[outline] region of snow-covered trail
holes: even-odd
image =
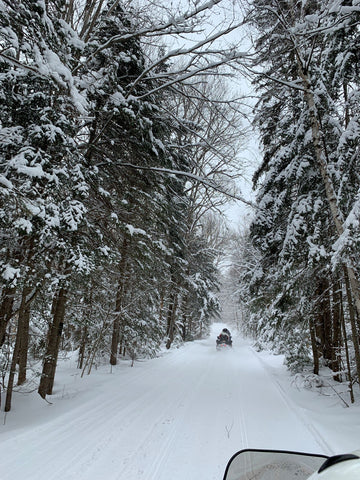
[[[72,480],[162,480],[221,479],[228,459],[236,451],[247,447],[295,450],[329,454],[330,449],[317,431],[308,424],[247,343],[235,339],[233,351],[219,352],[215,351],[215,336],[218,332],[218,324],[209,339],[188,344],[184,347],[153,360],[135,364],[134,368],[120,368],[111,375],[98,376],[97,390],[92,382],[92,391],[73,390],[61,395],[61,384],[51,407],[36,399],[44,415],[35,410],[28,412],[37,416],[37,423],[28,418],[24,425],[6,429],[0,436],[1,462],[0,480]]]

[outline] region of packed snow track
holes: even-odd
[[[8,417],[1,435],[1,480],[199,480],[221,480],[228,459],[238,450],[249,447],[294,450],[330,454],[331,450],[319,433],[306,422],[255,352],[245,341],[235,338],[232,351],[218,352],[215,348],[215,338],[221,325],[215,325],[211,335],[207,340],[193,342],[153,360],[136,362],[132,369],[128,364],[120,366],[111,373],[97,372],[85,378],[73,377],[72,383],[64,384],[61,374],[56,383],[57,390],[50,399],[53,405],[48,405],[35,394],[29,412],[16,425],[17,407],[21,414],[21,397]]]

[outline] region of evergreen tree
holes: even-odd
[[[340,21],[345,14],[345,10],[340,4],[335,9],[331,2],[291,2],[281,1],[265,2],[261,0],[254,2],[250,18],[260,34],[256,45],[257,61],[263,71],[258,77],[257,84],[262,96],[258,105],[257,121],[264,148],[264,160],[255,177],[256,183],[263,175],[259,198],[259,211],[252,227],[252,239],[262,255],[263,275],[257,291],[271,295],[271,312],[267,307],[263,312],[271,323],[273,332],[284,332],[284,325],[291,326],[291,317],[295,316],[295,322],[288,335],[288,339],[292,339],[301,320],[307,336],[314,330],[327,332],[320,342],[324,358],[333,359],[328,345],[336,328],[331,328],[331,310],[325,307],[316,313],[317,307],[332,286],[331,270],[336,261],[331,264],[334,246],[347,244],[347,252],[340,262],[347,263],[347,273],[351,279],[356,305],[358,304],[357,265],[354,255],[354,237],[349,238],[344,214],[357,206],[353,201],[343,210],[342,203],[351,199],[346,191],[358,191],[357,179],[348,183],[348,176],[343,176],[339,152],[353,158],[354,144],[344,142],[347,109],[343,89],[343,81],[351,68],[345,66],[354,49],[354,30],[350,25],[356,22],[357,11],[346,5],[346,28]],[[343,56],[338,49],[339,38],[346,51]],[[342,63],[341,75],[336,65]],[[355,333],[354,346],[358,343]],[[343,39],[349,35],[349,43]],[[314,359],[318,355],[314,349]]]
[[[64,31],[62,23],[54,14],[51,2],[46,5],[38,2],[24,1],[19,4],[10,2],[1,10],[1,22],[5,33],[3,43],[5,53],[1,58],[1,90],[4,100],[0,111],[2,134],[1,151],[2,161],[2,195],[1,216],[2,220],[1,265],[3,283],[3,315],[1,319],[1,335],[3,339],[7,321],[11,316],[12,304],[8,301],[9,291],[13,296],[18,285],[23,291],[20,311],[29,307],[29,291],[37,286],[45,272],[51,267],[51,276],[57,273],[57,266],[64,254],[71,250],[70,258],[78,256],[79,242],[74,247],[73,234],[83,220],[85,211],[83,200],[86,188],[74,139],[77,129],[76,118],[82,110],[70,70],[69,59],[75,50],[69,31]],[[14,359],[9,382],[6,410],[10,408],[14,368]],[[21,326],[24,316],[19,314],[18,337],[25,327]],[[20,346],[20,338],[16,340],[14,355],[15,360]]]
[[[212,6],[206,3],[170,22],[162,20],[159,15],[141,16],[118,1],[10,1],[0,4],[1,38],[0,67],[0,152],[2,159],[0,171],[0,263],[1,285],[0,308],[0,345],[4,344],[4,371],[8,381],[8,395],[6,409],[10,409],[11,395],[18,363],[18,384],[26,381],[27,353],[43,360],[39,391],[42,398],[52,393],[60,348],[79,350],[79,367],[88,374],[95,362],[107,355],[114,364],[119,354],[152,355],[164,339],[169,347],[175,337],[188,339],[206,333],[212,313],[217,309],[213,293],[216,288],[215,254],[208,246],[207,239],[189,220],[192,209],[187,179],[194,181],[203,171],[182,133],[190,126],[169,107],[169,99],[181,95],[204,100],[206,93],[198,91],[195,82],[189,91],[185,86],[189,79],[206,71],[216,74],[219,66],[236,60],[235,54],[213,47],[221,31],[190,48],[169,52],[159,39],[166,34],[189,33]],[[211,116],[201,126],[203,138],[216,146]],[[180,65],[170,59],[188,55],[188,61]],[[221,173],[213,171],[214,178],[220,179]],[[16,336],[8,336],[15,326]],[[212,43],[211,52],[206,49],[207,43]],[[206,130],[213,132],[206,138]]]

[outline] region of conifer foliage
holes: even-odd
[[[171,15],[170,21],[161,17],[161,9],[154,5],[154,16],[116,0],[46,0],[0,1],[0,219],[0,273],[1,281],[0,314],[1,376],[6,393],[5,411],[10,410],[13,387],[28,381],[28,355],[37,361],[38,391],[43,398],[52,393],[59,351],[79,351],[78,367],[88,374],[99,358],[107,357],[114,366],[121,355],[154,355],[163,341],[169,347],[176,338],[191,339],[206,333],[212,314],[217,310],[214,257],[198,227],[190,231],[188,220],[191,207],[189,183],[198,181],[192,175],[195,162],[186,144],[190,137],[178,135],[184,121],[173,112],[177,97],[187,95],[186,81],[204,71],[214,75],[220,67],[238,61],[233,49],[215,48],[214,43],[222,32],[189,48],[167,52],[161,36],[190,33],[218,1],[195,5],[183,15]],[[197,132],[206,141],[206,122]],[[184,54],[188,61],[175,62]]]
[[[309,1],[255,0],[248,12],[248,22],[256,29],[257,39],[254,47],[256,59],[253,64],[254,82],[259,94],[255,121],[260,135],[264,153],[263,160],[254,178],[258,191],[258,208],[249,233],[249,239],[254,250],[251,261],[256,258],[256,265],[245,262],[242,270],[243,290],[250,312],[248,327],[261,340],[270,341],[275,348],[286,353],[289,366],[295,370],[301,369],[311,355],[315,373],[319,371],[321,361],[332,369],[337,380],[347,377],[350,382],[360,377],[359,335],[360,301],[359,279],[360,274],[358,230],[359,208],[359,45],[359,15],[358,2],[325,0]],[[350,352],[348,370],[344,364],[348,348]]]

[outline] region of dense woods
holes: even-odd
[[[296,372],[310,366],[316,375],[324,364],[332,370],[334,380],[347,382],[353,400],[353,385],[360,380],[360,206],[359,131],[360,6],[357,0],[276,0],[185,2],[174,5],[113,0],[2,0],[0,4],[0,370],[5,412],[10,410],[13,389],[26,383],[44,398],[52,393],[59,353],[78,352],[78,368],[87,375],[100,360],[115,366],[121,357],[154,356],[162,345],[169,349],[175,341],[189,341],[207,335],[212,318],[219,313],[220,266],[225,245],[231,262],[222,286],[238,307],[231,314],[233,321],[261,347],[266,346],[284,354],[288,367]],[[217,213],[230,198],[238,198],[237,179],[244,173],[241,158],[245,134],[242,118],[247,110],[234,85],[245,76],[252,81],[256,99],[253,127],[261,139],[262,155],[253,178],[257,196],[249,230],[230,234]]]
[[[262,161],[254,176],[254,183],[258,188],[257,209],[248,233],[242,240],[237,270],[241,280],[241,301],[246,311],[246,329],[258,339],[259,345],[264,342],[285,355],[288,366],[295,372],[310,364],[317,375],[321,366],[330,367],[335,380],[347,381],[352,396],[352,385],[360,380],[359,334],[360,330],[359,181],[359,21],[360,9],[357,1],[273,1],[253,0],[246,20],[255,33],[254,56],[251,68],[258,99],[255,109],[255,123],[260,135],[263,152]]]
[[[207,335],[211,317],[218,311],[216,258],[219,254],[206,226],[212,219],[210,213],[225,201],[227,193],[236,195],[235,182],[239,165],[237,153],[241,132],[238,100],[231,101],[225,79],[240,57],[233,46],[217,45],[217,41],[234,28],[233,18],[205,34],[206,22],[219,1],[185,4],[176,8],[151,4],[146,8],[116,0],[21,0],[1,1],[0,106],[1,274],[0,327],[2,389],[6,391],[5,411],[10,410],[13,388],[31,379],[28,389],[36,388],[43,398],[52,393],[59,352],[78,351],[78,368],[87,374],[99,360],[106,358],[114,366],[123,355],[134,359],[139,356],[154,355],[163,343],[169,348],[175,339],[188,340]],[[223,138],[217,135],[221,129],[227,131]],[[185,40],[193,33],[193,42]]]

